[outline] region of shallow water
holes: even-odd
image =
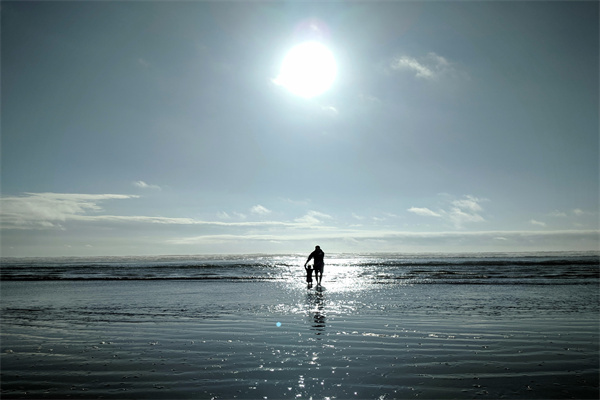
[[[349,281],[342,278],[324,282],[324,290],[308,290],[300,280],[250,281],[167,280],[113,281],[1,281],[2,311],[2,398],[303,398],[598,398],[598,291],[596,285],[437,285],[384,284],[366,281]]]

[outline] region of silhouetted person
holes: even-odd
[[[308,288],[312,288],[312,281],[313,283],[312,276],[313,270],[311,266],[307,266],[306,263],[304,267],[305,269],[307,274],[306,277],[307,285],[308,283]]]
[[[315,279],[317,281],[317,285],[320,286],[322,278],[324,265],[324,258],[325,254],[320,248],[320,246],[316,246],[314,251],[310,254],[305,264],[305,267],[311,259],[314,259],[314,263]]]

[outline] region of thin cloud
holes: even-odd
[[[140,196],[132,195],[108,194],[71,194],[49,193],[27,193],[23,196],[0,197],[1,210],[0,223],[3,229],[64,229],[65,224],[70,222],[101,223],[136,223],[172,225],[196,225],[238,227],[282,226],[294,226],[298,224],[277,221],[239,222],[208,221],[179,217],[130,216],[102,214],[104,210],[99,203],[109,200],[120,200],[137,198]],[[263,208],[257,209],[264,214],[269,210]],[[227,213],[222,213],[218,216],[226,219]]]
[[[600,234],[599,230],[525,231],[459,231],[421,232],[338,229],[311,231],[301,229],[277,233],[225,234],[211,234],[174,238],[167,240],[169,244],[184,245],[193,245],[218,243],[244,243],[248,241],[261,242],[268,242],[272,241],[294,243],[321,241],[333,243],[348,243],[355,250],[363,247],[368,250],[374,242],[382,244],[381,249],[395,250],[399,244],[405,248],[428,248],[433,245],[442,248],[449,246],[453,249],[458,245],[470,244],[475,248],[482,246],[492,246],[501,242],[503,246],[510,246],[516,249],[524,245],[553,250],[555,243],[575,243],[583,241],[592,243],[598,240]]]
[[[547,215],[553,217],[557,217],[562,218],[567,217],[567,213],[556,210]]]
[[[392,71],[407,72],[414,74],[415,77],[419,79],[430,80],[436,80],[445,76],[450,76],[454,77],[459,75],[459,72],[454,64],[444,57],[430,51],[428,54],[422,57],[414,57],[406,55],[400,55],[393,59],[389,65],[389,67]]]
[[[412,207],[407,210],[407,211],[422,216],[441,217],[441,215],[427,208]]]
[[[293,205],[298,206],[304,206],[308,205],[311,201],[310,199],[296,200],[288,198],[280,198],[280,200]]]
[[[331,117],[335,117],[339,115],[339,112],[337,108],[333,106],[329,105],[327,106],[321,106],[321,112],[326,115]]]
[[[261,205],[255,205],[250,209],[251,213],[261,215],[266,215],[271,213],[271,210],[270,210],[265,207]]]
[[[485,222],[485,218],[481,215],[483,210],[483,209],[480,203],[488,200],[479,198],[467,194],[460,199],[451,200],[443,207],[436,211],[430,209],[425,207],[412,207],[406,210],[420,216],[441,218],[455,226],[458,229],[463,228],[465,224],[481,222]]]
[[[434,72],[431,68],[414,58],[406,56],[401,56],[394,60],[391,65],[391,68],[395,70],[409,70],[415,73],[416,78],[423,78],[428,79],[434,77]]]
[[[293,227],[298,225],[293,223],[280,221],[251,221],[235,222],[213,221],[209,221],[183,217],[163,217],[141,216],[128,216],[106,215],[80,215],[69,218],[73,221],[86,222],[102,222],[125,223],[139,223],[152,224],[175,225],[200,225],[209,226],[232,227],[262,227],[279,226],[284,227],[289,226]]]
[[[133,182],[133,185],[139,188],[146,189],[162,190],[160,186],[156,185],[147,184],[146,182],[139,180],[141,181],[137,181]]]
[[[217,213],[217,217],[221,219],[231,219],[231,217],[227,212],[221,211]]]
[[[380,105],[382,102],[378,97],[374,96],[374,95],[362,93],[358,95],[358,98],[365,103],[368,104]]]
[[[310,210],[308,213],[303,216],[294,220],[297,222],[301,224],[312,225],[319,224],[323,223],[323,219],[333,219],[330,215],[319,212],[318,211]]]
[[[579,217],[588,216],[593,216],[597,215],[597,212],[583,210],[579,208],[575,208],[568,211],[565,211],[555,210],[547,214],[547,216],[557,218]]]
[[[454,207],[469,213],[476,213],[482,211],[482,207],[479,204],[482,200],[472,196],[468,195],[462,199],[456,200],[452,202]]]
[[[25,193],[25,196],[13,196],[0,198],[0,203],[2,212],[0,216],[0,223],[3,228],[20,229],[27,229],[62,228],[62,223],[90,213],[97,213],[103,210],[99,203],[107,200],[124,199],[130,199],[140,197],[133,195],[107,194],[71,194],[49,193]]]
[[[241,219],[245,219],[248,217],[245,214],[237,212],[233,212],[233,214],[237,217]]]
[[[530,224],[539,226],[543,227],[547,226],[545,225],[547,224],[541,221],[538,221],[534,219],[529,220]]]
[[[485,200],[468,195],[461,199],[452,201],[452,205],[449,210],[445,212],[446,217],[458,228],[462,228],[467,223],[482,222],[486,221],[480,213],[483,209],[479,203]]]

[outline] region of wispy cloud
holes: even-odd
[[[530,224],[539,226],[544,227],[546,226],[546,223],[544,222],[533,219],[529,220]]]
[[[461,228],[467,223],[480,222],[484,222],[485,220],[481,215],[482,208],[479,203],[486,200],[481,199],[468,195],[461,199],[452,201],[450,209],[445,214],[449,220],[451,220],[457,228]]]
[[[470,195],[466,195],[459,199],[449,200],[443,207],[436,211],[430,209],[425,207],[412,207],[406,210],[420,216],[441,218],[455,226],[457,228],[462,228],[466,224],[486,221],[482,215],[483,208],[479,204],[487,200],[479,198]]]
[[[309,199],[303,199],[299,200],[287,198],[280,198],[281,201],[297,206],[306,206],[312,201]]]
[[[314,225],[323,223],[324,218],[329,220],[333,218],[329,215],[321,212],[310,210],[303,216],[299,218],[295,219],[295,222],[308,225]]]
[[[414,57],[406,55],[400,55],[394,58],[389,65],[389,68],[393,71],[404,71],[412,73],[417,78],[427,80],[435,80],[445,76],[458,76],[459,73],[454,63],[450,62],[448,59],[433,52],[431,52],[421,57]]]
[[[383,102],[377,97],[373,95],[369,94],[362,93],[358,95],[359,99],[366,104],[379,105]]]
[[[549,213],[548,216],[553,217],[568,217],[569,215],[577,217],[579,217],[587,215],[597,215],[597,212],[586,211],[579,208],[575,208],[568,211],[563,211],[555,210]]]
[[[347,229],[315,230],[298,229],[279,233],[270,232],[246,234],[211,234],[174,238],[168,240],[168,244],[181,245],[211,245],[216,243],[230,244],[234,247],[248,242],[261,243],[271,243],[275,240],[279,243],[289,243],[296,249],[295,243],[313,242],[317,241],[335,246],[336,251],[360,251],[364,250],[371,251],[375,250],[388,251],[401,248],[407,251],[435,248],[441,251],[496,249],[498,244],[513,251],[517,251],[521,248],[528,250],[553,250],[559,242],[572,244],[597,242],[600,234],[598,230],[520,231],[469,231],[415,232],[384,230]]]
[[[201,220],[192,218],[180,217],[163,217],[139,216],[97,215],[99,216],[87,215],[73,216],[70,220],[84,222],[103,222],[126,223],[136,223],[174,225],[197,225],[223,227],[266,227],[279,226],[283,227],[290,226],[297,226],[297,224],[283,221],[219,221]]]
[[[261,205],[255,205],[250,209],[251,213],[261,215],[266,215],[271,213],[271,210],[270,210],[265,207]]]
[[[161,190],[161,187],[157,185],[152,185],[140,180],[141,181],[137,181],[133,182],[133,185],[136,187],[144,189],[148,189]]]
[[[0,197],[0,224],[3,229],[43,229],[54,228],[64,229],[65,225],[70,222],[98,223],[102,222],[115,223],[132,223],[186,225],[194,225],[238,227],[281,226],[296,226],[296,223],[277,221],[208,221],[182,217],[167,217],[128,215],[113,215],[104,213],[100,203],[109,200],[118,200],[140,198],[136,195],[108,194],[75,194],[53,193],[26,193],[22,196]],[[271,212],[262,206],[253,207],[254,212],[264,215]],[[229,219],[229,214],[221,212],[217,216],[222,219]],[[245,218],[244,214],[233,213],[241,219]]]
[[[407,210],[407,211],[422,216],[441,217],[441,215],[427,208],[412,207]]]
[[[326,115],[332,117],[334,117],[338,116],[339,112],[337,108],[331,105],[326,105],[328,106],[321,106],[321,112]]]
[[[230,219],[231,217],[228,213],[223,211],[219,211],[217,214],[217,217],[221,219]]]
[[[554,217],[558,217],[562,218],[567,217],[567,213],[556,210],[555,210],[547,215]]]
[[[60,228],[65,221],[78,218],[85,215],[102,211],[99,203],[107,200],[136,198],[140,196],[115,194],[71,194],[49,193],[25,193],[25,196],[13,196],[0,198],[0,223],[3,228],[26,229]]]
[[[579,249],[588,248],[597,244],[598,230],[548,230],[539,221],[531,220],[532,224],[545,229],[526,231],[476,231],[452,230],[448,228],[484,220],[482,203],[487,200],[471,196],[456,198],[446,195],[440,208],[412,207],[407,211],[420,217],[433,219],[441,222],[440,227],[444,231],[414,232],[394,228],[391,224],[384,226],[378,224],[363,226],[361,222],[370,221],[374,218],[353,214],[352,219],[360,221],[362,225],[353,225],[340,222],[327,213],[311,210],[296,218],[267,218],[275,213],[260,205],[253,207],[254,212],[244,219],[234,212],[218,212],[212,221],[178,216],[114,215],[105,211],[113,200],[125,200],[132,202],[140,196],[121,194],[86,194],[26,193],[20,196],[0,197],[1,212],[0,219],[3,230],[20,229],[30,229],[32,235],[49,235],[53,237],[64,237],[84,231],[98,234],[98,242],[94,242],[94,248],[101,248],[99,244],[103,239],[107,244],[109,240],[97,227],[111,227],[111,237],[122,235],[131,229],[142,230],[166,246],[193,245],[207,245],[202,251],[214,251],[213,243],[222,244],[224,251],[241,251],[271,251],[267,243],[277,243],[280,249],[297,249],[317,241],[339,251],[417,251],[435,247],[436,251],[454,251],[474,249],[494,249],[495,244],[507,249],[551,249],[559,246],[569,249]],[[175,247],[165,247],[170,251],[182,251]],[[47,234],[42,229],[55,229]]]

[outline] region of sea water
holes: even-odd
[[[402,398],[597,398],[598,388],[598,314],[599,254],[592,253],[327,255],[322,287],[307,288],[303,266],[306,255],[193,256],[3,259],[0,286],[2,321],[0,328],[2,361],[2,398]]]
[[[598,284],[600,256],[596,253],[557,252],[553,253],[414,254],[385,254],[365,255],[335,254],[326,258],[325,281],[338,286],[358,284],[476,284],[496,285],[519,284],[550,285],[573,284]],[[60,280],[238,280],[262,281],[269,280],[293,282],[302,279],[304,273],[303,264],[306,257],[299,255],[238,255],[230,256],[93,257],[33,258],[2,258],[0,276],[1,281]]]

